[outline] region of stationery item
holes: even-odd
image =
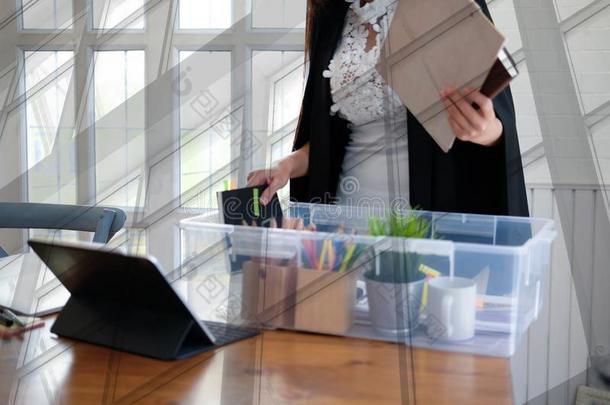
[[[430,338],[448,341],[457,341],[466,340],[474,337],[475,329],[475,315],[476,285],[473,280],[459,277],[438,277],[429,281],[427,312],[427,331]]]
[[[490,267],[486,266],[472,279],[476,283],[477,291],[477,300],[476,302],[477,308],[482,308],[486,305],[483,297],[487,294],[487,286],[489,281],[490,273]]]
[[[449,152],[456,138],[447,120],[446,105],[439,93],[449,87],[460,89],[467,87],[478,89],[484,94],[493,99],[518,73],[513,60],[504,48],[505,38],[485,16],[479,6],[473,0],[402,0],[398,4],[382,48],[377,70],[411,112],[425,128],[444,152]]]
[[[422,263],[419,267],[419,271],[426,275],[426,280],[428,281],[433,278],[440,276],[441,274],[440,272]],[[426,282],[423,287],[422,298],[420,307],[420,311],[424,311],[425,307],[427,304],[428,289],[428,285]]]
[[[266,186],[255,186],[225,191],[217,193],[218,199],[218,205],[221,212],[224,223],[234,225],[242,225],[244,221],[248,224],[267,227],[271,226],[271,220],[273,219],[277,227],[282,227],[283,215],[279,199],[275,193],[267,205],[260,204],[260,197],[266,188]]]
[[[334,247],[334,243],[330,239],[326,241],[326,242],[328,246],[328,270],[333,270],[335,265],[336,256],[336,252]]]
[[[41,320],[37,318],[31,317],[22,317],[22,319],[19,319],[20,325],[14,321],[9,325],[5,325],[1,320],[0,323],[0,339],[9,339],[15,337],[21,337],[25,332],[33,330],[42,327],[45,323]]]
[[[5,315],[0,311],[0,325],[2,326],[9,327],[13,326],[14,322],[15,321],[11,318]]]
[[[352,325],[355,303],[357,271],[342,273],[290,266],[264,265],[251,261],[243,263],[242,299],[242,317],[252,320],[266,327],[271,327],[340,335],[344,335]]]
[[[343,260],[339,269],[339,272],[345,272],[350,262],[350,261],[354,255],[354,252],[356,248],[356,245],[352,243],[347,250],[346,254]]]
[[[324,266],[325,258],[327,253],[328,245],[327,240],[323,240],[322,243],[322,248],[320,256],[318,263],[318,270],[322,270],[323,266]]]
[[[438,277],[442,274],[440,272],[424,264],[420,264],[419,269],[419,271],[425,274],[426,276],[431,277]]]
[[[21,327],[25,326],[24,321],[21,320],[19,316],[18,316],[8,308],[0,308],[0,323],[1,323],[5,326],[11,326],[14,324],[20,327]]]
[[[317,268],[317,261],[315,257],[316,253],[315,255],[314,241],[309,239],[304,239],[302,240],[303,250],[303,255],[305,259],[304,261],[308,263],[308,267],[313,268]]]
[[[489,266],[485,266],[473,279],[476,285],[477,289],[477,295],[487,295],[487,287],[489,280],[490,274],[490,270]]]

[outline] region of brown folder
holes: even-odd
[[[518,74],[513,61],[503,47],[505,38],[485,16],[479,6],[473,0],[399,0],[381,51],[380,59],[376,68],[389,85],[435,140],[445,153],[452,147],[455,137],[447,119],[446,107],[439,93],[449,86],[460,88],[468,86],[479,89],[490,98],[496,95]]]

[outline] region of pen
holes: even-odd
[[[12,320],[17,325],[22,327],[25,326],[24,324],[21,320],[14,312],[7,308],[3,308],[5,309],[0,309],[0,313]]]
[[[13,326],[14,322],[14,320],[4,314],[3,310],[1,313],[0,311],[0,324],[6,327],[10,327]]]
[[[7,330],[0,330],[0,339],[6,339],[23,335],[25,332],[42,327],[45,324],[43,320],[38,322],[35,322],[23,327]]]

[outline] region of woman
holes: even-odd
[[[309,0],[308,9],[306,47],[309,59],[309,71],[292,154],[282,160],[270,169],[253,171],[248,177],[248,185],[269,184],[261,199],[264,203],[291,179],[291,197],[299,201],[348,204],[370,204],[371,200],[389,204],[406,201],[415,206],[428,210],[504,215],[527,216],[528,210],[511,93],[508,88],[491,100],[477,91],[446,89],[441,94],[446,102],[450,125],[457,138],[451,150],[445,154],[420,124],[403,106],[373,67],[379,55],[379,49],[396,4],[395,0]],[[489,12],[484,0],[475,0],[489,19]]]

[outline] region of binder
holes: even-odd
[[[439,93],[450,86],[457,88],[470,87],[478,89],[491,99],[505,88],[518,73],[514,62],[504,47],[505,38],[486,17],[478,5],[473,0],[399,0],[382,47],[376,69],[405,105],[424,127],[444,152],[448,152],[456,139],[448,122],[445,105]]]

